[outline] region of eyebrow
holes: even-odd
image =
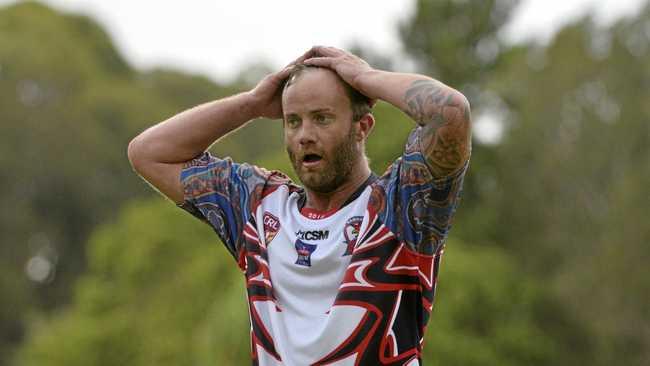
[[[335,113],[334,109],[327,107],[323,108],[320,108],[312,110],[311,109],[308,113],[310,114],[321,113]],[[294,112],[290,112],[285,114],[285,117],[297,115],[299,115],[298,113]]]
[[[315,113],[321,113],[325,112],[332,113],[335,111],[331,108],[318,108],[320,109],[316,109],[309,112],[310,113],[314,114]]]

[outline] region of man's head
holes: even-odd
[[[365,115],[371,112],[371,100],[340,78],[336,73],[331,70],[324,68],[302,64],[298,64],[293,67],[293,69],[285,81],[283,88],[283,93],[292,85],[299,80],[302,75],[308,72],[316,70],[324,70],[329,71],[336,77],[343,87],[346,94],[349,100],[353,115],[353,121],[358,121]]]
[[[334,71],[325,68],[311,67],[300,65],[295,68],[285,83],[282,94],[285,145],[294,168],[305,187],[319,193],[326,193],[334,191],[354,175],[359,170],[368,164],[365,155],[365,141],[374,124],[374,119],[370,112],[370,100],[344,82]]]

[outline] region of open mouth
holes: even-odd
[[[308,154],[303,157],[303,162],[312,163],[319,161],[323,158],[322,157],[316,154]]]
[[[321,155],[315,154],[307,154],[303,156],[302,161],[303,165],[308,166],[313,166],[318,164],[322,159]]]

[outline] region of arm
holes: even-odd
[[[183,204],[184,198],[179,178],[182,167],[185,162],[194,158],[206,150],[218,139],[255,118],[262,117],[276,119],[281,117],[280,86],[291,70],[292,63],[280,72],[266,76],[253,90],[219,100],[206,103],[187,110],[149,128],[133,139],[128,146],[128,158],[135,171],[154,187],[177,204]],[[301,62],[309,53],[293,62]]]
[[[409,115],[422,129],[419,135],[421,148],[435,177],[442,177],[449,175],[462,167],[470,155],[471,145],[470,111],[467,99],[459,92],[432,78],[421,75],[389,72],[372,69],[364,60],[334,47],[317,47],[312,48],[314,54],[320,56],[306,60],[305,63],[331,68],[353,87],[372,99],[380,99],[392,104]]]

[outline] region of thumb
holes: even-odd
[[[280,80],[283,80],[288,77],[291,72],[293,69],[293,65],[288,65],[280,71],[275,74],[276,78]]]

